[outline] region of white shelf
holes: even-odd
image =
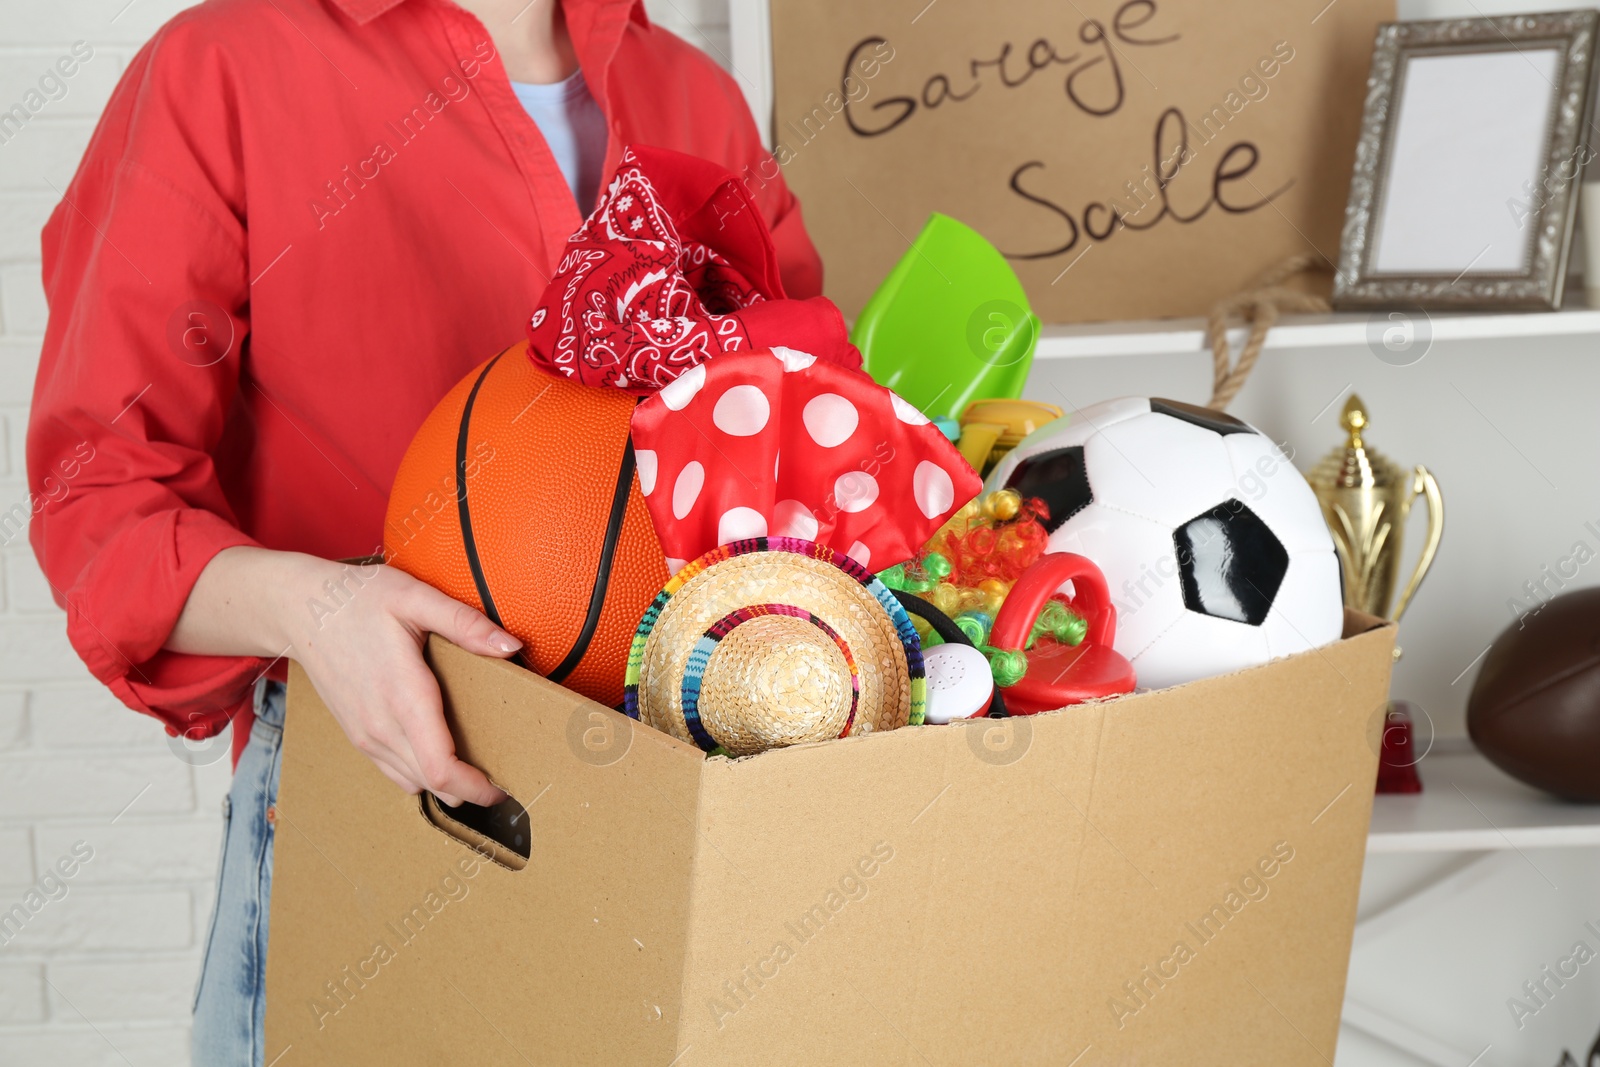
[[[1600,845],[1600,805],[1565,803],[1519,782],[1499,771],[1474,750],[1433,752],[1417,766],[1425,789],[1420,795],[1378,795],[1375,800],[1368,843],[1368,853],[1456,852]]]
[[[1044,327],[1035,354],[1035,360],[1192,354],[1208,350],[1203,319],[1170,319]],[[1557,312],[1466,313],[1436,312],[1428,315],[1426,323],[1417,328],[1430,330],[1434,342],[1467,339],[1503,339],[1564,336],[1600,333],[1600,309],[1591,309],[1579,303]],[[1380,331],[1390,326],[1387,312],[1286,316],[1267,334],[1267,349],[1300,349],[1367,345],[1369,324],[1376,319]],[[1230,345],[1236,353],[1245,341],[1246,331],[1241,328],[1230,331]]]

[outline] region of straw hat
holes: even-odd
[[[668,582],[644,614],[630,648],[624,706],[628,715],[707,750],[746,756],[774,747],[890,729],[923,721],[925,683],[919,639],[905,611],[887,588],[853,559],[807,540],[776,537],[741,540],[719,547],[683,567]]]

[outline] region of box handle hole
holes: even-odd
[[[466,844],[512,870],[523,870],[531,854],[531,829],[526,809],[517,799],[508,794],[506,799],[490,807],[464,802],[458,807],[448,807],[431,793],[423,792],[421,804],[424,817],[440,831]]]

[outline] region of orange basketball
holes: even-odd
[[[416,434],[395,477],[385,523],[385,557],[390,564],[475,607],[525,643],[521,661],[542,675],[610,706],[621,702],[628,649],[641,615],[668,578],[663,554],[638,486],[629,426],[636,398],[622,392],[582,386],[548,374],[531,364],[524,341],[473,370],[444,397]]]

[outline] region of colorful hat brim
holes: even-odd
[[[920,725],[925,721],[926,683],[920,639],[905,610],[887,587],[853,558],[811,541],[784,537],[742,539],[718,547],[688,563],[672,576],[644,613],[631,645],[626,673],[623,711],[634,719],[642,719],[639,692],[649,641],[672,598],[691,580],[726,560],[755,553],[790,553],[833,566],[863,587],[889,618],[905,659],[909,693],[908,724]],[[717,643],[734,625],[761,614],[783,614],[814,621],[841,649],[851,670],[852,709],[842,737],[859,728],[855,705],[860,698],[860,681],[850,648],[834,629],[807,609],[783,604],[764,603],[737,606],[712,627],[694,636],[695,644],[679,684],[684,706],[684,722],[694,742],[706,752],[718,751],[722,746],[702,722],[697,704],[701,675]]]

